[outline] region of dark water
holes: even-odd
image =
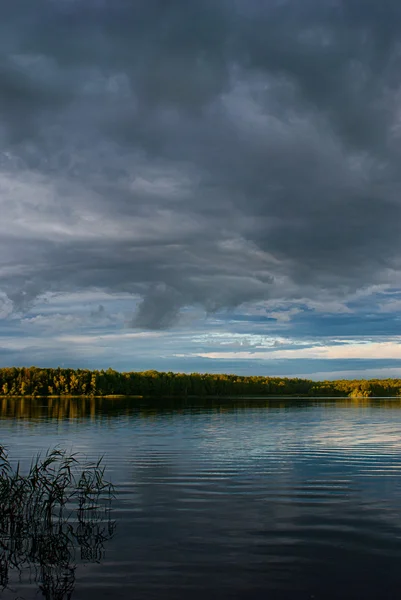
[[[114,535],[105,545],[100,562],[77,561],[73,599],[184,598],[254,599],[400,598],[401,592],[401,405],[399,400],[337,401],[227,401],[196,406],[160,400],[149,405],[130,400],[1,401],[0,443],[7,445],[13,458],[20,458],[25,465],[38,450],[58,444],[93,457],[105,454],[108,472],[118,492],[112,510],[118,526]],[[41,598],[31,574],[23,572],[20,581],[14,577],[13,590],[0,593],[0,598]]]

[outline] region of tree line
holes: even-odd
[[[330,381],[314,381],[305,379],[256,376],[240,376],[232,374],[215,374],[160,372],[154,370],[139,372],[119,372],[112,369],[101,370],[25,367],[0,368],[0,395],[8,397],[13,396],[39,396],[43,397],[76,396],[120,396],[208,397],[265,396],[350,397],[401,396],[401,379],[344,380]]]

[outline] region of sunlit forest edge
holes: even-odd
[[[20,396],[43,397],[77,396],[90,397],[136,396],[145,397],[159,396],[170,397],[183,396],[187,397],[290,396],[315,397],[378,397],[401,396],[401,379],[342,380],[332,381],[314,381],[305,379],[257,376],[240,376],[232,374],[213,374],[161,372],[152,370],[141,372],[119,372],[112,369],[102,370],[71,369],[65,368],[9,367],[0,369],[0,396],[5,397]]]

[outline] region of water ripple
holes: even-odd
[[[256,405],[190,406],[171,408],[139,406],[105,402],[74,418],[64,417],[53,407],[48,415],[46,405],[27,407],[24,415],[16,406],[4,410],[0,420],[1,441],[25,467],[37,451],[57,444],[94,458],[102,455],[118,492],[112,510],[118,526],[116,535],[107,548],[101,564],[79,565],[74,599],[137,598],[203,598],[205,594],[218,599],[247,598],[396,598],[401,581],[399,563],[401,556],[401,413],[400,406],[377,401],[360,406],[356,403],[306,402]],[[21,582],[21,596],[28,600],[31,589],[25,580]]]

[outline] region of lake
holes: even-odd
[[[104,455],[108,478],[114,483],[117,492],[111,508],[116,530],[105,543],[95,561],[77,555],[72,600],[184,598],[253,599],[400,598],[401,574],[401,400],[226,400],[195,403],[159,399],[151,402],[135,399],[102,399],[20,400],[4,399],[0,401],[0,443],[8,447],[12,460],[20,458],[23,470],[37,452],[57,445],[80,452],[91,459]],[[10,567],[12,589],[0,593],[2,600],[39,598],[33,570],[23,569],[19,575]],[[59,600],[70,596],[55,594],[47,597]]]

